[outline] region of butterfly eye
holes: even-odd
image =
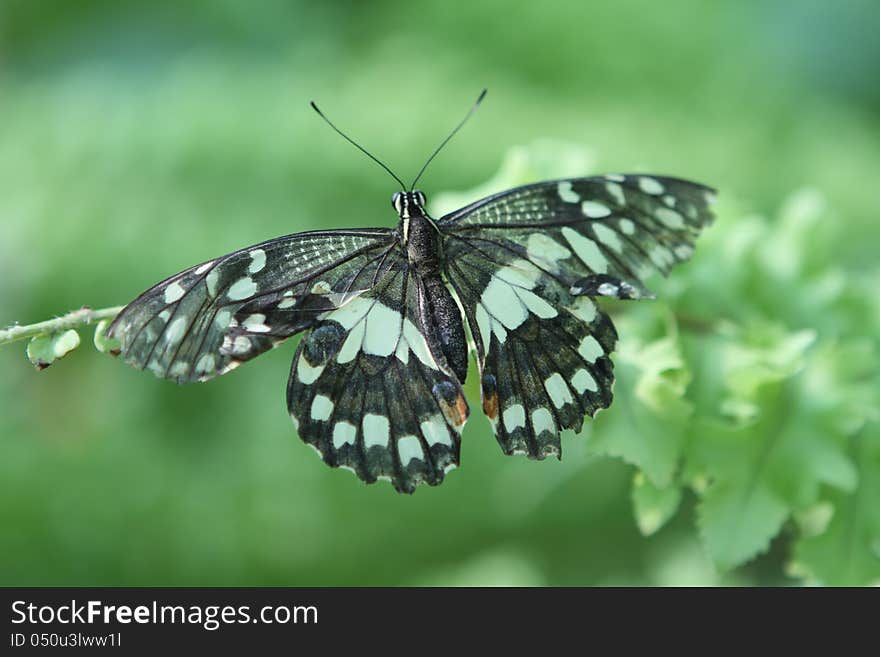
[[[419,205],[423,207],[426,203],[426,198],[424,194],[420,191],[416,191],[416,197]]]
[[[391,200],[392,204],[396,211],[400,212],[400,204],[401,192],[395,192],[392,196]]]

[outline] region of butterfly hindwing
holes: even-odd
[[[363,481],[373,482],[381,478],[390,479],[397,491],[412,492],[418,483],[439,484],[447,471],[459,463],[460,433],[469,413],[459,382],[429,345],[419,298],[422,289],[417,274],[408,271],[404,261],[396,253],[389,261],[391,270],[374,288],[351,299],[318,322],[302,339],[292,366],[287,395],[289,411],[303,440],[317,449],[328,465],[352,469]]]
[[[509,251],[488,249],[483,245],[461,251],[449,263],[448,278],[463,306],[477,347],[483,409],[492,424],[500,445],[506,454],[523,453],[540,460],[549,455],[561,456],[560,433],[562,429],[580,430],[585,416],[611,404],[612,365],[608,354],[614,349],[616,334],[610,321],[587,297],[575,297],[554,277],[527,260],[510,256]]]
[[[384,266],[382,256],[389,247],[391,230],[327,231],[297,234],[268,241],[190,268],[155,285],[123,309],[108,329],[108,335],[121,340],[121,355],[126,362],[138,368],[148,368],[158,376],[182,382],[210,379],[263,352],[314,323],[318,315],[335,307],[350,292],[370,288]]]

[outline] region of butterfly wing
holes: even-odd
[[[480,200],[442,218],[440,223],[444,230],[460,237],[508,248],[572,284],[582,283],[581,288],[591,296],[612,296],[620,298],[636,298],[649,295],[641,280],[657,269],[665,276],[674,264],[688,259],[692,255],[696,236],[712,219],[710,206],[714,199],[714,190],[699,184],[671,177],[613,174],[597,177],[553,181],[523,186]]]
[[[179,382],[202,381],[224,373],[313,324],[319,315],[340,305],[349,296],[372,286],[385,269],[385,256],[392,247],[392,231],[385,229],[364,229],[299,233],[267,241],[187,269],[153,286],[124,308],[108,329],[108,335],[120,340],[123,360],[136,367],[150,369],[158,376]]]
[[[650,296],[641,279],[656,269],[666,274],[671,266],[690,257],[698,232],[711,221],[712,189],[675,178],[634,175],[612,175],[601,177],[554,181],[523,186],[476,202],[440,219],[439,224],[445,234],[446,274],[462,305],[477,349],[484,412],[493,423],[496,436],[505,453],[525,453],[534,458],[561,454],[560,429],[581,429],[583,417],[611,404],[613,377],[611,358],[617,335],[609,318],[598,309],[590,297],[609,296],[628,299]]]
[[[461,386],[440,355],[435,356],[429,346],[424,284],[397,250],[388,259],[389,271],[377,285],[324,316],[303,338],[293,362],[287,393],[289,411],[302,439],[316,449],[328,465],[352,469],[358,477],[370,484],[380,478],[389,479],[398,491],[411,493],[419,483],[440,484],[447,471],[459,463],[460,432],[469,414]]]

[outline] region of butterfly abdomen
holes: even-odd
[[[424,277],[426,313],[429,324],[429,337],[432,350],[439,350],[459,382],[465,383],[468,365],[468,353],[466,337],[461,314],[458,306],[439,275]]]

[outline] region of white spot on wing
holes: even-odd
[[[205,278],[206,287],[208,292],[212,297],[216,295],[217,291],[217,287],[219,280],[219,273],[217,269],[210,271]]]
[[[677,257],[684,260],[690,258],[693,253],[693,248],[689,245],[680,245],[676,246],[674,250]]]
[[[584,201],[581,206],[582,213],[589,218],[600,218],[605,217],[611,214],[611,210],[605,205],[596,201]]]
[[[528,312],[514,290],[513,286],[496,274],[492,278],[481,296],[481,302],[489,314],[508,329],[514,329],[521,325],[527,318]]]
[[[483,305],[478,302],[475,312],[475,316],[484,349],[488,350],[491,336],[492,326],[492,321]]]
[[[556,317],[558,314],[557,310],[544,299],[530,291],[526,290],[517,290],[516,294],[524,304],[528,310],[539,318],[546,319]]]
[[[165,339],[169,344],[173,344],[179,341],[182,337],[185,331],[187,321],[185,317],[178,317],[167,327],[165,334]]]
[[[556,426],[552,415],[548,409],[544,408],[538,408],[533,411],[531,416],[532,424],[536,435],[539,435],[544,432],[555,433],[555,428]]]
[[[216,359],[213,354],[207,353],[209,354],[203,354],[197,362],[196,367],[196,373],[208,373],[213,371],[216,366]]]
[[[595,234],[600,241],[607,246],[618,253],[621,253],[623,249],[623,245],[619,236],[614,230],[605,225],[598,223],[596,223],[591,226]]]
[[[308,385],[314,383],[324,370],[324,365],[320,365],[316,367],[311,366],[302,355],[298,358],[297,371],[297,378],[303,383]]]
[[[629,235],[633,235],[635,232],[635,225],[632,220],[624,218],[619,220],[619,225],[620,229],[624,234]]]
[[[397,443],[397,448],[401,464],[405,466],[413,459],[420,459],[424,460],[424,453],[421,445],[417,437],[409,435],[399,439]]]
[[[229,326],[232,319],[232,315],[231,311],[227,310],[219,310],[215,316],[214,321],[221,329],[225,329]]]
[[[569,258],[572,254],[569,250],[545,234],[541,233],[535,233],[530,235],[527,241],[527,250],[528,256],[532,259],[543,263],[547,263],[553,271],[558,271],[559,267],[559,261]]]
[[[685,224],[683,217],[676,211],[665,207],[659,207],[655,212],[655,216],[664,224],[668,227],[674,229],[684,228]]]
[[[265,324],[266,315],[259,313],[254,313],[249,316],[242,322],[242,326],[246,328],[249,332],[260,333],[270,332],[271,328]]]
[[[365,317],[366,328],[363,343],[363,352],[378,356],[389,356],[397,347],[401,332],[402,317],[399,313],[376,301]]]
[[[591,335],[587,335],[582,339],[578,348],[578,352],[587,362],[595,362],[600,356],[604,355],[604,351],[596,339]]]
[[[329,314],[328,318],[339,323],[347,330],[351,329],[363,319],[375,302],[374,300],[356,297],[347,303]]]
[[[365,324],[361,322],[351,329],[337,355],[336,360],[339,363],[347,363],[353,360],[357,355],[362,347],[365,330]]]
[[[210,261],[203,264],[193,271],[197,275],[201,275],[213,266],[214,261]]]
[[[626,202],[621,185],[615,182],[607,182],[606,185],[606,189],[608,193],[614,200],[619,206],[624,206]]]
[[[571,403],[573,398],[567,384],[560,373],[556,372],[545,380],[544,386],[553,403],[557,408],[561,408],[567,403]]]
[[[179,282],[174,282],[166,287],[164,293],[164,301],[168,304],[175,302],[184,296],[185,292],[184,288],[180,284]]]
[[[554,318],[558,313],[549,303],[531,291],[535,286],[535,282],[540,278],[541,270],[530,262],[523,260],[518,260],[494,273],[480,298],[481,311],[479,305],[477,311],[477,323],[486,346],[488,346],[487,334],[494,333],[501,344],[506,340],[506,331],[518,328],[527,318],[530,311],[540,318]]]
[[[251,261],[248,267],[248,272],[252,274],[259,272],[265,267],[266,261],[266,254],[264,250],[258,248],[250,251],[249,253]]]
[[[653,195],[659,195],[664,193],[665,189],[661,183],[655,179],[650,177],[643,176],[638,178],[638,187],[645,193]]]
[[[576,300],[569,309],[569,310],[574,316],[583,321],[589,323],[595,319],[596,315],[596,305],[586,296],[576,297]]]
[[[651,260],[658,268],[662,269],[670,265],[674,264],[675,260],[673,255],[666,247],[659,245],[655,245],[649,254]]]
[[[432,445],[442,444],[452,448],[453,444],[446,423],[441,415],[436,414],[420,424],[421,431],[428,443]]]
[[[507,266],[495,272],[495,276],[513,285],[527,289],[532,289],[541,275],[541,270],[527,260],[519,259],[514,261]]]
[[[558,195],[562,201],[569,203],[576,203],[581,200],[579,194],[573,191],[571,181],[563,181],[558,183],[557,188]]]
[[[314,397],[311,407],[310,414],[312,419],[318,421],[326,421],[330,416],[333,410],[334,405],[330,398],[324,395],[319,394]]]
[[[251,296],[257,291],[257,286],[251,277],[243,277],[234,283],[227,292],[227,295],[230,300],[241,300]]]
[[[580,259],[593,271],[597,273],[607,273],[608,263],[605,257],[601,252],[596,243],[566,225],[561,230],[562,234],[572,247]]]
[[[412,321],[405,319],[403,323],[403,336],[409,346],[409,348],[423,364],[435,370],[439,369],[431,353],[425,338]]]
[[[181,377],[187,374],[189,370],[189,363],[181,361],[178,361],[173,364],[169,370],[169,375],[173,377]]]
[[[390,427],[388,419],[381,415],[368,413],[364,415],[362,422],[362,427],[365,449],[375,445],[387,447],[390,437]]]
[[[518,428],[525,427],[525,411],[523,406],[519,404],[514,404],[503,411],[502,417],[503,425],[508,432],[511,432]]]
[[[240,335],[235,337],[230,346],[228,343],[229,337],[224,340],[224,347],[227,347],[230,353],[234,355],[241,355],[249,351],[251,347],[251,342],[246,336]]]
[[[572,378],[571,382],[576,391],[580,394],[582,394],[587,390],[595,392],[599,389],[596,382],[592,375],[585,369],[579,369]]]
[[[335,424],[334,427],[332,439],[334,448],[339,449],[345,443],[354,444],[356,435],[356,426],[346,421],[340,421]]]

